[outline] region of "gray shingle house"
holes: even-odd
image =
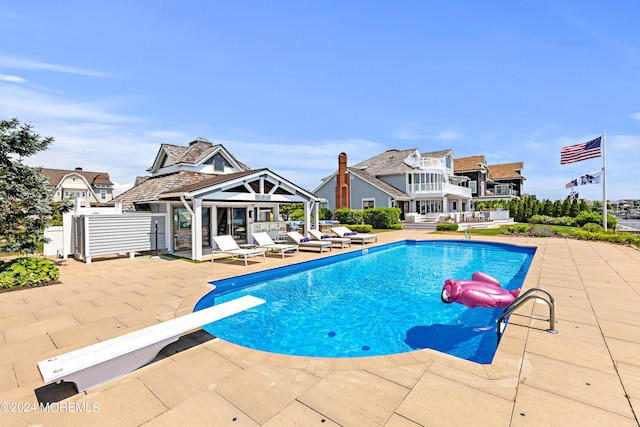
[[[323,199],[322,206],[332,211],[342,208],[363,209],[378,207],[397,207],[401,209],[401,220],[406,214],[413,213],[429,216],[436,216],[446,213],[470,211],[471,191],[468,187],[468,178],[455,175],[453,153],[451,149],[422,153],[417,149],[400,150],[390,149],[385,152],[350,167],[347,166],[345,153],[340,153],[338,170],[322,180],[320,186],[313,191],[316,196]]]

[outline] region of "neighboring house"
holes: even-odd
[[[513,198],[519,198],[523,193],[523,184],[525,179],[521,173],[523,169],[523,163],[521,162],[493,165],[487,165],[483,155],[455,159],[455,174],[461,176],[467,176],[474,201],[493,200],[509,200]]]
[[[147,211],[167,214],[169,219],[165,232],[171,236],[169,252],[191,251],[192,259],[202,260],[202,248],[212,248],[212,235],[231,235],[240,243],[251,243],[251,233],[258,224],[261,230],[279,226],[279,205],[289,203],[304,203],[305,229],[309,229],[311,218],[318,224],[318,198],[300,187],[267,169],[251,169],[239,161],[220,144],[215,144],[203,138],[197,138],[186,147],[168,144],[162,144],[151,167],[147,170],[152,175],[138,178],[133,188],[115,198],[114,202],[121,203],[123,211]]]
[[[379,207],[397,207],[401,209],[401,220],[408,212],[431,216],[437,216],[441,213],[462,212],[470,210],[471,192],[467,186],[468,178],[454,175],[454,162],[452,149],[423,153],[416,149],[400,150],[392,149],[347,168],[346,153],[339,154],[338,171],[323,179],[320,185],[313,193],[324,200],[320,205],[332,211],[342,208],[363,209]]]
[[[522,176],[523,162],[517,162],[515,163],[510,163],[493,165],[489,165],[489,177],[493,184],[491,189],[492,193],[492,200],[501,199],[508,200],[514,198],[518,198],[522,196],[525,177]]]
[[[472,197],[476,198],[485,196],[487,193],[489,179],[488,178],[489,170],[486,162],[484,156],[470,156],[472,157],[458,158],[455,159],[455,167],[454,171],[456,175],[465,176],[469,179],[468,184]]]
[[[88,172],[79,167],[74,170],[66,170],[42,168],[41,172],[47,179],[46,184],[55,189],[53,201],[56,202],[65,199],[73,199],[80,198],[84,199],[83,203],[87,205],[97,205],[110,202],[113,198],[113,184],[110,179],[109,174],[104,172]]]

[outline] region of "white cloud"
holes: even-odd
[[[27,70],[40,70],[74,74],[96,77],[110,77],[109,73],[66,66],[20,58],[14,56],[0,55],[0,66],[8,68]]]
[[[462,134],[456,131],[445,131],[438,133],[435,137],[435,139],[442,140],[452,140],[459,139],[462,135]]]
[[[632,113],[634,114],[630,114],[630,117],[635,120],[639,120],[640,122],[640,113]]]
[[[417,133],[411,130],[401,130],[395,133],[391,136],[395,139],[404,140],[421,140],[429,138],[426,134]]]
[[[446,130],[432,135],[416,132],[412,130],[408,129],[404,129],[394,133],[392,136],[394,139],[414,141],[415,140],[423,140],[432,139],[446,141],[458,139],[462,137],[462,134],[454,130]]]
[[[0,85],[0,116],[23,118],[29,121],[36,121],[40,118],[59,119],[67,121],[80,120],[85,120],[99,122],[132,122],[140,120],[134,117],[108,112],[105,108],[100,107],[100,103],[108,104],[108,102],[95,100],[82,102],[64,98],[59,96],[34,91],[12,85]]]
[[[0,80],[9,82],[14,83],[25,83],[27,80],[18,76],[12,75],[8,75],[0,74]]]

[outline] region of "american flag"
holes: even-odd
[[[601,144],[602,136],[587,142],[564,147],[561,150],[561,164],[565,164],[577,162],[589,159],[596,158],[601,156]]]

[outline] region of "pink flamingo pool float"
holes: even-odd
[[[462,304],[470,308],[481,307],[505,307],[515,301],[520,292],[520,289],[512,290],[511,291],[501,288],[500,282],[495,278],[485,273],[479,272],[475,272],[472,276],[472,280],[461,280],[447,279],[441,293],[441,300],[448,304],[454,302]]]

